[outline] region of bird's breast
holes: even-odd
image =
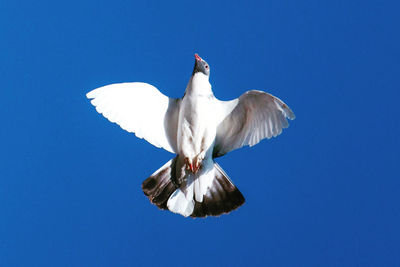
[[[207,150],[212,144],[215,138],[216,132],[216,121],[214,111],[215,113],[215,102],[212,97],[204,96],[186,96],[183,100],[179,116],[178,141],[179,150],[185,155],[189,157],[193,154],[195,156],[204,150]]]

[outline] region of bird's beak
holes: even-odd
[[[196,53],[195,56],[196,61],[202,61],[201,57]]]

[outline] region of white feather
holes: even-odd
[[[245,93],[237,99],[230,101],[219,101],[221,107],[219,109],[222,116],[222,122],[218,125],[215,142],[216,149],[213,153],[217,156],[223,155],[233,150],[246,145],[253,146],[265,138],[275,137],[281,133],[283,128],[287,128],[288,124],[287,119],[293,120],[295,116],[288,106],[278,98],[267,93],[260,91],[253,90]]]
[[[136,83],[127,83],[113,84],[101,87],[92,91],[87,94],[88,99],[92,99],[91,103],[95,106],[97,111],[112,122],[117,123],[123,129],[129,132],[135,133],[137,137],[146,139],[149,143],[173,153],[177,153],[177,141],[176,135],[180,103],[180,99],[171,99],[161,93],[152,85],[145,83],[134,82]]]
[[[195,205],[193,198],[190,200],[187,199],[184,192],[179,188],[170,196],[170,197],[167,203],[167,206],[170,211],[180,214],[186,217],[190,216],[193,212],[194,208],[194,203]]]

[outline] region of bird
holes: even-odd
[[[153,145],[164,149],[177,155],[142,182],[142,190],[151,202],[159,208],[188,217],[197,217],[218,216],[229,213],[244,204],[245,198],[215,159],[244,146],[253,146],[266,138],[276,137],[289,125],[288,120],[296,119],[293,111],[280,99],[268,93],[257,90],[247,91],[238,98],[230,101],[222,101],[215,97],[209,80],[210,74],[210,65],[196,53],[194,68],[182,98],[171,98],[164,95],[155,87],[147,83],[135,82],[110,84],[93,90],[86,95],[98,112],[110,121],[119,125],[123,129],[134,134],[139,138],[143,138]]]

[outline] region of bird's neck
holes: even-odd
[[[198,72],[193,75],[189,81],[189,82],[186,89],[186,94],[190,95],[209,96],[213,95],[211,87],[211,85],[209,82],[209,77],[200,72]]]

